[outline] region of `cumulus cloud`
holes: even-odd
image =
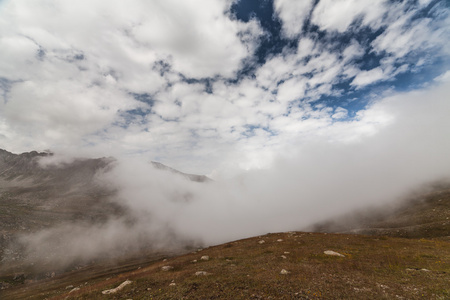
[[[347,30],[350,25],[358,18],[361,18],[361,24],[375,29],[380,27],[382,18],[388,8],[386,4],[387,1],[383,0],[371,1],[370,3],[354,0],[340,0],[336,1],[328,0],[321,0],[315,8],[312,15],[311,21],[319,26],[323,30],[335,30],[339,32],[343,32]]]
[[[374,83],[383,79],[385,76],[382,69],[379,67],[366,71],[363,71],[359,72],[352,82],[352,85],[361,86],[363,86]]]
[[[232,14],[233,1],[186,1],[180,4],[172,1],[96,1],[28,3],[20,1],[3,1],[0,13],[0,91],[0,143],[15,152],[44,149],[95,156],[143,155],[192,173],[216,173],[228,166],[239,168],[258,168],[266,165],[274,154],[295,139],[302,139],[307,135],[322,134],[324,129],[349,116],[360,115],[349,107],[347,98],[354,97],[356,102],[380,98],[369,90],[384,82],[393,82],[398,74],[417,72],[435,62],[434,57],[445,56],[448,10],[441,3],[422,1],[408,4],[378,0],[370,4],[347,0],[333,1],[273,1],[274,18],[281,20],[282,30],[279,37],[270,37],[256,14],[245,23]],[[284,43],[260,60],[263,42],[278,39]],[[345,103],[320,103],[329,98],[342,98]],[[378,37],[369,40],[364,33],[377,30]],[[364,90],[363,94],[351,95]]]
[[[282,22],[283,26],[283,31],[286,36],[290,37],[294,37],[298,35],[302,32],[303,23],[308,17],[313,6],[313,0],[299,1],[275,0],[274,3],[274,8]]]

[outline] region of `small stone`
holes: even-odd
[[[287,257],[285,255],[281,255],[281,258],[286,259]]]
[[[173,282],[168,285],[170,286],[176,286],[176,283]]]
[[[69,294],[73,292],[79,291],[81,289],[77,287],[73,288],[69,293]]]
[[[324,254],[332,256],[346,257],[345,256],[337,252],[329,250],[325,251],[324,250]]]
[[[284,252],[284,254],[290,254],[290,252]]]
[[[206,276],[212,274],[204,271],[199,271],[194,274],[197,276]]]
[[[284,240],[282,239],[278,239],[277,242],[282,242]]]
[[[163,259],[163,262],[166,262],[167,260],[168,259]]]
[[[266,243],[265,242],[264,240],[261,240],[257,243],[262,244]]]
[[[285,275],[289,274],[290,272],[284,269],[282,269],[280,273],[280,274]]]
[[[197,260],[193,260],[192,263],[197,263]]]
[[[171,266],[165,266],[161,267],[161,270],[164,271],[169,271],[173,269],[173,267]]]
[[[209,260],[209,256],[202,256],[201,259],[202,260],[208,261]]]
[[[69,285],[64,288],[66,289],[71,289],[75,286],[71,285]]]
[[[113,289],[107,290],[102,291],[102,294],[113,294],[121,290],[127,285],[131,284],[133,282],[129,280],[127,280],[121,284],[117,287]]]
[[[431,271],[427,269],[422,268],[424,269],[420,269],[420,271],[429,272]]]

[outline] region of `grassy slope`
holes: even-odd
[[[271,299],[353,299],[448,299],[450,295],[450,243],[442,240],[412,239],[354,235],[292,232],[273,234],[242,240],[208,248],[201,251],[171,258],[166,261],[161,259],[146,266],[122,273],[118,272],[112,278],[110,273],[91,278],[85,283],[80,282],[81,274],[74,274],[68,279],[67,275],[42,282],[29,284],[27,289],[10,290],[8,294],[4,294],[4,299],[38,299],[49,298],[64,299],[68,296],[72,299]],[[121,291],[112,295],[103,295],[101,291],[116,287],[127,279],[134,281]],[[71,279],[74,286],[80,286],[80,291],[69,293],[70,289],[65,286]],[[324,250],[333,250],[345,255],[345,257],[326,256]],[[212,274],[206,276],[194,276],[196,271],[205,271]],[[162,271],[161,267],[168,265],[174,268],[169,271]],[[199,259],[205,255],[211,257],[207,262]],[[282,269],[289,271],[287,275],[279,274]],[[260,244],[261,239],[266,243]]]
[[[374,209],[369,211],[356,213],[315,225],[310,229],[313,231],[326,232],[355,233],[373,235],[382,235],[394,237],[419,238],[438,238],[446,240],[450,240],[450,189],[447,187],[409,200],[395,207],[388,209]]]

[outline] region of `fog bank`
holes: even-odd
[[[374,104],[355,120],[331,128],[332,132],[353,130],[371,123],[375,116],[388,121],[376,126],[377,130],[354,139],[330,140],[324,134],[322,138],[310,139],[305,142],[293,141],[294,146],[277,156],[269,168],[258,170],[243,171],[232,178],[200,183],[191,181],[179,174],[155,168],[151,163],[131,158],[118,158],[113,169],[99,177],[100,182],[117,190],[117,194],[111,199],[127,209],[127,220],[112,216],[106,224],[97,225],[73,224],[22,237],[23,244],[28,246],[29,257],[38,257],[52,250],[63,265],[78,259],[89,260],[105,253],[124,253],[147,247],[157,249],[179,247],[188,244],[210,245],[271,232],[301,230],[314,223],[361,208],[388,205],[400,200],[413,191],[420,190],[425,184],[439,180],[450,180],[450,113],[450,87],[442,87],[428,92],[412,92],[387,98]]]
[[[289,156],[279,156],[269,169],[248,171],[231,179],[202,184],[187,181],[168,173],[164,174],[154,171],[150,165],[131,160],[121,160],[113,172],[108,174],[106,179],[119,187],[119,198],[132,210],[144,218],[150,217],[155,224],[165,224],[182,236],[202,240],[208,245],[269,232],[299,230],[313,223],[356,209],[393,203],[430,182],[450,178],[450,122],[448,117],[450,111],[449,88],[443,87],[430,92],[414,92],[390,97],[372,105],[359,120],[350,122],[349,127],[369,123],[366,119],[378,115],[390,120],[377,132],[354,141],[334,142],[319,138],[300,145],[294,152],[291,148]]]

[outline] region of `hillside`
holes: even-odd
[[[7,290],[2,299],[223,299],[448,299],[450,292],[448,284],[450,277],[450,243],[444,241],[423,239],[407,239],[372,236],[293,232],[271,234],[232,242],[183,255],[141,264],[124,265],[122,270],[118,267],[114,270],[96,266],[58,276],[39,282],[30,282],[20,289]],[[104,292],[118,287],[124,283],[130,283],[111,295]],[[326,255],[326,250],[338,252],[345,257]]]
[[[134,217],[125,206],[115,198],[116,192],[115,187],[107,184],[98,178],[115,167],[116,160],[112,158],[98,158],[92,159],[80,158],[63,161],[42,163],[42,159],[52,158],[52,153],[33,151],[16,155],[0,148],[0,290],[22,283],[25,277],[43,279],[53,272],[62,272],[75,269],[88,264],[92,261],[91,257],[78,259],[56,266],[55,260],[65,248],[57,249],[56,245],[61,244],[58,234],[64,235],[68,242],[72,233],[82,236],[94,225],[98,228],[103,228],[118,220],[123,223],[125,227],[134,222]],[[205,176],[182,173],[158,163],[157,168],[163,172],[172,172],[189,180],[202,182],[210,180]],[[47,233],[52,230],[45,240],[45,246],[29,242],[36,232]],[[108,252],[106,259],[123,255],[130,250],[125,246],[121,248],[116,246],[118,253]],[[157,255],[155,251],[147,249],[143,253]],[[24,235],[28,237],[27,244],[23,239]],[[31,257],[36,253],[42,257]],[[18,280],[11,280],[19,274]],[[174,251],[170,248],[167,252]]]
[[[39,158],[51,156],[51,153],[44,153],[32,152],[20,154],[14,154],[0,149],[0,265],[4,270],[6,261],[19,261],[23,258],[20,249],[5,249],[15,242],[17,235],[25,233],[30,233],[64,223],[76,221],[83,222],[103,222],[113,215],[123,215],[123,209],[115,203],[109,201],[109,197],[114,194],[114,189],[109,189],[95,180],[97,174],[108,170],[114,160],[110,158],[88,159],[76,159],[70,162],[44,166],[39,163]]]
[[[130,252],[126,246],[119,252],[98,258],[73,263],[60,269],[51,253],[47,253],[49,258],[42,264],[30,263],[17,240],[19,236],[58,226],[83,224],[82,230],[89,231],[90,225],[106,224],[111,217],[122,217],[131,224],[134,220],[129,217],[126,208],[112,200],[116,190],[97,181],[98,176],[114,167],[114,158],[78,159],[56,165],[42,165],[37,161],[52,154],[33,152],[16,155],[0,149],[0,299],[448,299],[450,295],[448,284],[450,280],[450,188],[446,185],[436,186],[423,194],[417,194],[394,206],[355,212],[308,228],[311,233],[299,231],[258,236],[198,250],[194,243],[183,243],[183,247],[162,249],[140,248],[138,252]],[[152,163],[157,169],[171,172],[193,181],[201,182],[208,181],[208,177],[182,173],[158,163]],[[114,294],[101,293],[118,287],[127,280],[132,281]],[[328,249],[344,256],[332,256],[325,254]]]
[[[384,207],[373,208],[370,210],[353,212],[344,216],[321,223],[316,224],[310,228],[311,231],[324,232],[364,234],[369,235],[381,235],[394,237],[417,238],[437,238],[450,240],[450,190],[447,185],[435,187],[432,191],[419,195],[413,197],[388,208]]]

